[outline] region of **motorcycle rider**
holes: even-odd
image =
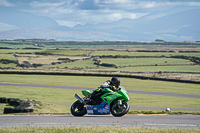
[[[86,100],[89,101],[94,101],[98,99],[98,97],[99,99],[101,95],[106,93],[105,88],[108,88],[112,90],[112,91],[116,91],[119,90],[120,83],[120,79],[117,77],[112,77],[111,80],[109,80],[105,82],[99,87],[93,91],[94,92],[90,95],[89,99]]]

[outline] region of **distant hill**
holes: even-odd
[[[40,16],[36,16],[30,13],[14,10],[10,9],[11,10],[5,9],[1,9],[0,12],[0,22],[6,24],[15,26],[20,28],[23,29],[37,27],[46,27],[55,26],[59,26],[56,21],[53,20],[47,17]]]
[[[105,41],[103,40],[112,41],[120,40],[127,41],[153,41],[156,39],[162,39],[168,41],[200,41],[200,25],[199,27],[200,19],[200,8],[194,8],[196,9],[180,10],[175,10],[175,9],[163,11],[158,11],[147,15],[139,19],[123,19],[119,21],[111,23],[102,23],[94,25],[90,24],[82,25],[77,25],[72,28],[60,26],[53,20],[49,18],[43,17],[39,17],[28,13],[18,12],[9,12],[0,13],[0,26],[3,22],[3,24],[11,25],[13,29],[12,31],[5,31],[5,28],[0,34],[0,39],[33,38],[51,39],[62,40],[72,40],[77,41],[81,40],[86,41]],[[5,20],[5,15],[7,17]],[[7,13],[7,15],[3,14]]]

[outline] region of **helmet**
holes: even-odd
[[[120,79],[116,77],[112,77],[111,81],[111,85],[117,87],[121,86],[120,85]]]

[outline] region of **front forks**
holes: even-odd
[[[120,98],[118,101],[118,105],[122,105],[122,100]]]

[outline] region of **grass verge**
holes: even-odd
[[[100,133],[136,133],[140,132],[140,133],[144,132],[153,133],[190,133],[199,133],[200,131],[200,129],[170,129],[152,128],[134,128],[116,127],[14,127],[10,128],[0,128],[0,132],[3,133],[9,133],[7,132],[17,133],[21,132],[26,133],[36,133],[34,132],[41,133],[47,132],[56,133],[87,133],[91,132]]]

